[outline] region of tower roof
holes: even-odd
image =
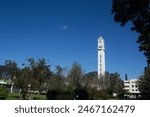
[[[102,36],[101,35],[98,39],[99,44],[100,43],[104,43],[104,40]]]
[[[101,36],[97,39],[100,40],[104,40],[102,36]]]

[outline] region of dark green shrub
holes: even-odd
[[[73,92],[75,92],[75,99],[78,100],[88,100],[89,99],[89,95],[87,91],[85,90],[87,89],[82,88],[78,88],[80,89],[77,89]]]
[[[59,92],[55,90],[50,90],[52,91],[48,90],[47,95],[47,99],[50,100],[58,100],[59,94]]]
[[[74,92],[67,92],[52,90],[51,92],[50,89],[47,93],[47,100],[73,100],[75,96]]]
[[[0,99],[3,100],[7,98],[9,93],[9,92],[4,86],[0,86]]]

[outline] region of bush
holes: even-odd
[[[54,90],[50,91],[51,90],[48,90],[47,95],[47,99],[50,100],[57,100],[58,99],[58,95],[59,95],[58,91]]]
[[[75,99],[78,100],[88,100],[89,99],[89,95],[86,89],[82,88],[78,88],[80,89],[77,89],[73,92],[75,92]]]
[[[47,93],[47,100],[73,100],[74,98],[74,94],[75,96],[74,92],[65,92],[61,91],[51,90],[50,92],[50,89]]]
[[[0,86],[0,99],[3,100],[7,98],[9,93],[9,92],[4,86]]]

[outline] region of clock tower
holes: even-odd
[[[99,79],[105,76],[105,49],[104,40],[101,35],[98,39],[98,79]]]

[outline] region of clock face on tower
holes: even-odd
[[[98,49],[101,50],[103,50],[103,46],[101,44]]]
[[[99,46],[100,50],[102,47],[103,46]]]

